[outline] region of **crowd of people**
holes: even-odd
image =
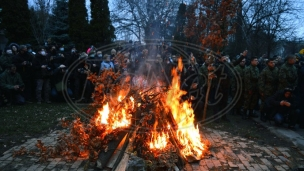
[[[228,120],[224,110],[227,105],[233,106],[233,110],[230,112],[236,115],[240,115],[244,120],[253,117],[260,117],[261,121],[274,121],[277,126],[287,123],[289,128],[294,128],[297,123],[300,128],[304,128],[303,106],[300,105],[304,98],[304,59],[301,54],[291,54],[286,56],[284,60],[279,56],[267,57],[264,55],[259,58],[255,56],[251,57],[247,56],[247,51],[243,51],[234,61],[230,62],[228,57],[224,55],[220,55],[216,62],[206,59],[202,67],[200,67],[199,72],[203,79],[203,84],[207,82],[208,78],[212,81],[209,99],[210,103],[215,103],[213,108],[213,113],[217,113],[222,112],[220,120]],[[218,98],[220,94],[221,99]],[[234,100],[235,104],[232,103]],[[229,102],[232,104],[227,104]]]
[[[196,105],[195,114],[197,119],[202,119],[202,111],[206,98],[193,97],[191,90],[198,89],[202,92],[198,96],[208,96],[208,102],[211,106],[213,115],[223,113],[216,120],[228,121],[227,114],[230,113],[241,116],[244,120],[253,117],[260,117],[261,121],[273,120],[278,126],[286,121],[291,129],[297,124],[304,129],[303,105],[298,105],[304,98],[304,58],[299,54],[288,55],[284,58],[278,56],[268,57],[264,55],[260,57],[249,57],[248,52],[244,51],[234,59],[224,54],[212,55],[205,53],[198,57],[191,53],[183,57],[184,66],[181,75],[181,88],[189,93],[184,98],[191,98]],[[34,52],[30,44],[22,45],[12,43],[4,49],[0,58],[0,107],[15,104],[20,105],[34,102],[38,104],[54,101],[64,101],[67,96],[75,101],[88,103],[92,102],[92,95],[95,86],[87,78],[88,73],[99,74],[105,70],[110,69],[126,74],[131,73],[147,74],[147,63],[162,64],[160,65],[149,65],[158,78],[170,83],[171,77],[171,70],[177,66],[177,58],[181,56],[177,54],[173,55],[168,44],[159,45],[141,48],[127,48],[119,46],[107,52],[103,52],[92,46],[85,52],[79,52],[74,45],[67,50],[63,45],[53,44],[38,47]],[[124,55],[124,65],[115,58],[119,53]],[[232,110],[227,111],[227,106],[233,106]]]

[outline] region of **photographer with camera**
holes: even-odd
[[[50,64],[50,59],[47,54],[44,47],[40,47],[37,53],[33,62],[33,66],[35,71],[36,87],[36,93],[37,103],[40,104],[41,104],[42,100],[42,92],[43,90],[44,97],[44,101],[47,103],[51,103],[49,97],[51,89],[50,86],[50,79],[53,73],[53,69]]]
[[[6,69],[4,73],[1,74],[0,79],[0,84],[2,91],[4,95],[7,99],[8,100],[7,104],[15,104],[22,105],[26,102],[25,101],[23,93],[24,89],[24,84],[21,77],[19,73],[16,72],[16,66],[12,64]]]

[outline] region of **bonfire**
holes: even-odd
[[[155,80],[152,82],[148,82],[144,75],[137,75],[133,77],[114,72],[110,70],[105,71],[99,76],[89,73],[88,78],[95,86],[95,90],[93,94],[94,102],[92,106],[96,111],[88,122],[83,122],[78,118],[70,123],[63,121],[63,125],[69,128],[69,133],[65,133],[59,136],[57,144],[54,148],[44,146],[42,142],[38,142],[37,146],[40,150],[39,156],[41,161],[46,161],[48,157],[54,157],[58,155],[64,156],[68,160],[74,160],[78,157],[88,158],[88,161],[93,162],[97,161],[100,153],[109,151],[109,143],[118,139],[118,137],[124,137],[127,133],[132,141],[128,141],[129,147],[126,151],[142,158],[149,163],[152,170],[159,168],[173,168],[177,162],[185,163],[202,159],[208,150],[208,142],[202,139],[198,127],[194,125],[194,114],[191,105],[191,101],[184,101],[180,98],[187,93],[180,89],[180,74],[183,66],[180,58],[178,67],[172,70],[172,74],[173,78],[170,86],[166,85],[160,80]],[[24,153],[24,149],[18,153]],[[119,135],[124,132],[123,136]],[[17,151],[14,155],[18,155]]]

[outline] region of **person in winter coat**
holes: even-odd
[[[42,100],[42,92],[43,90],[44,100],[47,103],[51,103],[50,98],[50,93],[51,89],[50,84],[50,78],[52,74],[53,70],[53,69],[50,64],[50,60],[45,50],[45,48],[41,47],[38,51],[35,58],[33,62],[33,67],[35,71],[36,87],[36,93],[37,103],[40,104],[41,104]]]
[[[276,125],[281,125],[284,123],[288,123],[288,127],[293,129],[295,125],[298,118],[299,112],[297,103],[294,95],[293,94],[293,88],[288,87],[283,90],[280,90],[270,97],[266,99],[265,106],[267,116],[270,120],[274,120]]]
[[[8,99],[8,104],[16,104],[21,105],[25,103],[24,95],[23,94],[24,88],[24,84],[21,77],[19,73],[16,72],[16,66],[12,64],[12,65],[5,70],[5,72],[0,75],[0,84],[2,91],[7,99]]]
[[[104,61],[101,63],[100,68],[101,73],[103,70],[107,70],[111,69],[114,70],[114,64],[111,62],[110,57],[110,56],[106,54],[104,57]]]

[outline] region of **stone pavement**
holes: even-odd
[[[277,171],[291,170],[304,169],[304,149],[300,149],[295,147],[262,146],[256,142],[236,136],[234,136],[226,132],[204,128],[204,133],[202,133],[203,138],[208,139],[211,143],[210,151],[211,155],[207,156],[202,160],[198,162],[188,164],[184,167],[186,171],[222,170],[279,170]],[[35,145],[38,139],[36,138],[27,140],[24,144],[12,148],[4,153],[4,156],[0,157],[0,171],[59,171],[73,171],[84,170],[84,167],[87,162],[84,158],[80,158],[73,162],[67,162],[62,158],[49,159],[48,162],[42,163],[38,162],[38,158],[34,156],[28,155],[19,156],[14,158],[12,156],[14,150],[19,150],[23,146],[30,150],[36,149]],[[39,139],[46,145],[54,145],[59,132],[53,132]],[[92,167],[87,170],[92,171],[95,169],[91,166]]]
[[[297,147],[304,149],[304,129],[299,129],[297,124],[296,127],[294,130],[288,129],[285,127],[287,126],[277,127],[272,123],[259,121],[261,120],[258,118],[254,118],[254,120],[265,127],[271,132],[278,136],[278,137],[282,138],[291,142]]]

